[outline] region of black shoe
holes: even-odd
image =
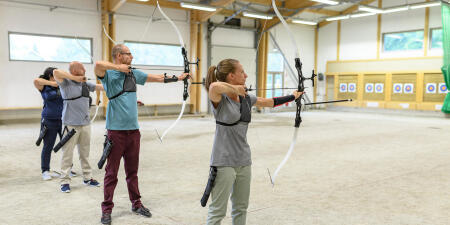
[[[111,219],[111,214],[109,213],[102,213],[101,222],[103,224],[105,224],[110,225],[112,220]]]
[[[132,212],[133,212],[139,215],[143,215],[142,216],[150,218],[152,215],[149,210],[150,209],[145,208],[142,204],[141,207],[137,208],[132,208]]]

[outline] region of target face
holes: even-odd
[[[373,93],[374,88],[374,84],[372,83],[366,83],[365,88],[365,92],[368,93]]]
[[[402,93],[403,86],[404,85],[400,83],[396,83],[394,84],[393,85],[393,93],[400,94],[398,93]]]
[[[404,93],[408,94],[412,94],[413,92],[414,85],[410,83],[406,83],[405,85],[404,83]]]
[[[434,83],[427,83],[426,86],[426,93],[431,94],[435,94],[437,90],[436,89],[436,84]]]
[[[356,92],[356,83],[349,83],[348,86],[348,92]]]
[[[378,93],[383,93],[384,89],[384,84],[382,83],[376,83],[375,86],[375,92]]]
[[[445,83],[439,83],[439,93],[443,94],[441,93],[447,93],[448,91],[448,90]]]
[[[347,92],[347,84],[345,83],[341,83],[340,86],[340,92]]]

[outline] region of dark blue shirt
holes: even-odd
[[[46,119],[61,119],[63,107],[63,100],[59,91],[58,88],[57,88],[50,86],[44,86],[43,90],[41,92],[42,97],[44,101],[44,105],[42,113],[42,117]]]

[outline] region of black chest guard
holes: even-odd
[[[81,85],[82,85],[81,95],[77,97],[65,99],[62,100],[74,100],[78,99],[82,97],[85,97],[90,98],[89,91],[89,89],[86,83],[84,82],[83,81]]]
[[[225,126],[234,126],[238,124],[240,123],[238,122],[245,122],[250,123],[251,121],[251,101],[250,96],[246,95],[245,97],[241,96],[239,96],[240,104],[240,111],[241,115],[239,120],[234,123],[230,124],[224,123],[216,120],[216,124],[222,125]]]
[[[131,72],[125,75],[124,84],[123,82],[123,87],[122,91],[108,99],[111,100],[118,97],[124,93],[127,92],[136,92],[137,89],[136,84],[136,80],[135,75],[134,77],[132,70]]]

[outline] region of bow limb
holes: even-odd
[[[297,70],[298,74],[298,84],[297,91],[304,91],[304,85],[303,83],[305,79],[302,74],[301,66],[299,49],[296,41],[292,32],[287,23],[283,17],[278,10],[275,0],[272,0],[272,6],[277,16],[283,25],[286,29],[291,39],[293,46],[295,46],[296,53],[295,62],[295,66]],[[291,155],[295,146],[299,128],[301,121],[301,109],[302,105],[301,100],[302,97],[299,97],[296,101],[297,108],[296,112],[295,125],[294,132],[290,147],[283,160],[278,166],[273,175],[274,176],[270,176],[270,171],[268,170],[272,185],[274,186],[276,178],[279,172],[286,162],[287,162]]]
[[[181,47],[184,48],[184,42],[181,34],[179,30],[175,24],[164,12],[161,8],[159,4],[159,1],[157,0],[156,3],[157,1],[157,6],[159,10],[163,16],[172,26],[175,30],[178,36]]]
[[[158,0],[156,2],[159,10],[165,19],[169,22],[176,32],[178,36],[182,53],[184,64],[184,70],[185,74],[190,72],[189,68],[189,64],[190,64],[187,58],[187,53],[185,49],[185,45],[181,34],[179,30],[173,21],[166,15],[162,9],[159,4]],[[184,88],[183,93],[183,101],[182,108],[177,119],[164,131],[162,136],[159,136],[159,134],[157,130],[156,131],[161,142],[168,132],[176,125],[183,115],[186,103],[186,99],[187,99],[189,95],[188,92],[188,77],[186,77],[183,81]]]
[[[295,46],[296,54],[296,58],[299,58],[300,56],[299,49],[296,41],[290,28],[285,20],[278,10],[275,0],[272,0],[272,4],[274,11],[281,22],[288,32],[289,35],[292,42],[293,46]]]

